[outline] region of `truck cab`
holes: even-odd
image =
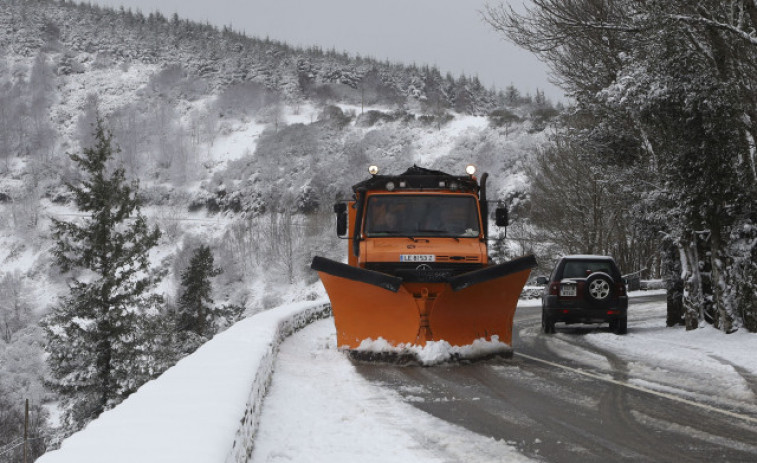
[[[426,282],[445,281],[451,276],[482,268],[488,264],[485,189],[486,173],[480,185],[470,166],[468,176],[456,176],[415,166],[400,176],[383,176],[375,174],[369,179],[354,186],[355,198],[345,207],[334,209],[344,214],[342,221],[345,225],[339,234],[350,239],[349,265],[402,277],[404,281],[422,281]]]

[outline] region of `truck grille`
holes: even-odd
[[[450,277],[482,268],[482,264],[471,263],[439,262],[441,256],[436,256],[437,262],[421,264],[417,263],[386,262],[370,263],[366,264],[366,269],[377,271],[397,276],[408,282],[446,282]]]

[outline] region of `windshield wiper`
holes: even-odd
[[[377,237],[384,236],[407,238],[415,242],[419,241],[415,234],[408,234],[404,231],[388,230],[372,230],[369,234],[369,236]],[[423,230],[419,232],[424,232]],[[424,236],[420,238],[425,238]]]

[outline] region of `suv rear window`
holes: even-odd
[[[565,262],[562,278],[586,278],[590,273],[599,272],[604,272],[611,276],[616,277],[616,272],[613,271],[611,262],[607,261],[572,260],[570,260]]]

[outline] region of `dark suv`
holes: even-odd
[[[542,329],[544,333],[554,333],[556,322],[573,323],[609,323],[611,329],[618,334],[625,334],[627,330],[627,315],[628,299],[625,285],[615,261],[610,256],[582,255],[564,256],[558,261],[549,279],[541,277],[536,281],[547,285],[542,295]]]

